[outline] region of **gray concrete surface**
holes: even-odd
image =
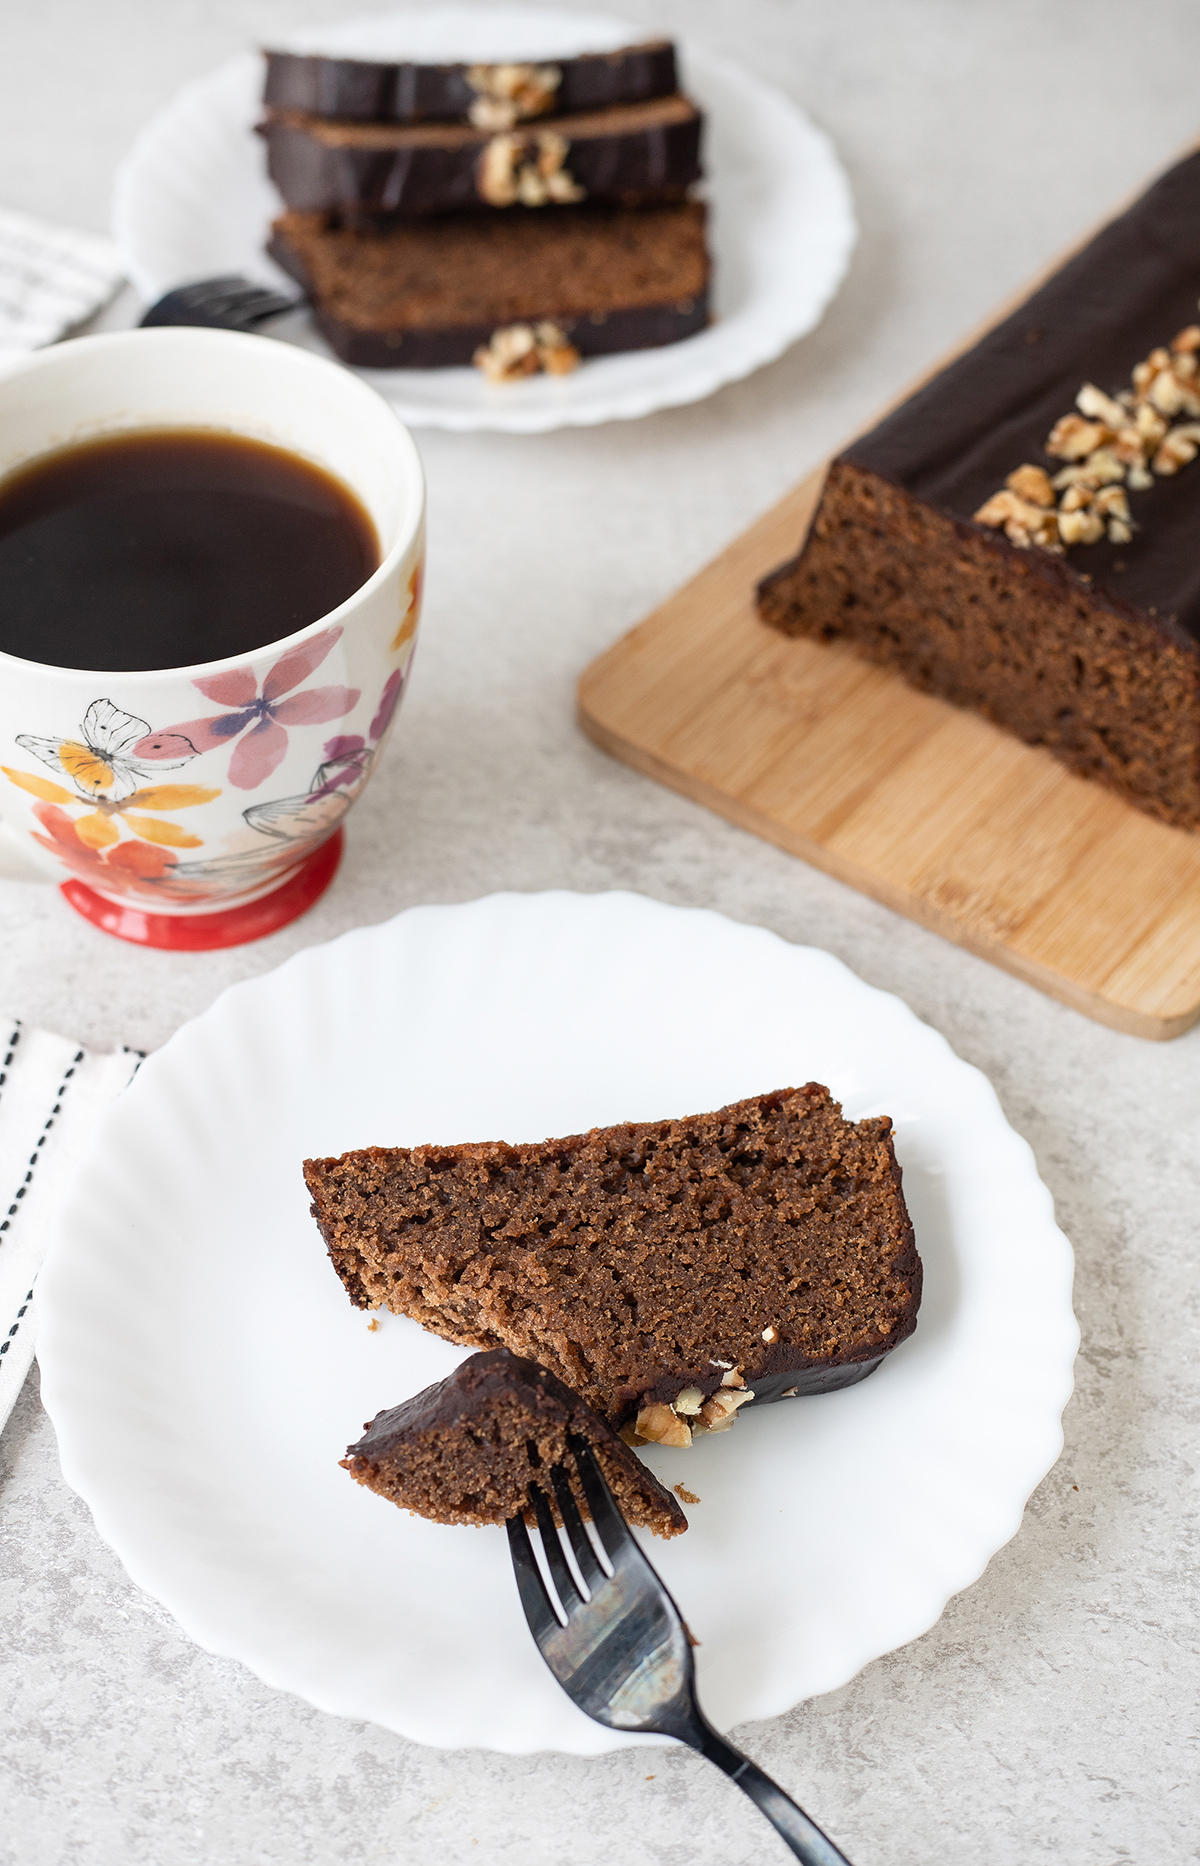
[[[1198,1145],[1200,1032],[1163,1047],[1110,1033],[604,758],[575,732],[571,692],[577,672],[922,366],[1199,131],[1200,10],[1186,0],[1011,0],[999,7],[958,0],[623,0],[630,18],[695,35],[783,85],[831,130],[851,172],[864,232],[849,281],[821,330],[770,369],[698,406],[629,425],[536,438],[420,436],[432,494],[427,631],[397,740],[355,818],[341,880],[308,919],[259,946],[189,958],[137,951],[93,934],[51,891],[0,887],[0,1004],[92,1043],[155,1046],[231,981],[265,970],[302,946],[423,901],[466,899],[495,888],[630,886],[675,903],[706,905],[831,949],[873,983],[897,992],[994,1080],[1010,1119],[1031,1142],[1078,1254],[1077,1306],[1084,1337],[1063,1459],[1032,1498],[1021,1533],[925,1638],[873,1665],[843,1690],[740,1733],[743,1744],[821,1817],[859,1866],[1179,1865],[1200,1859],[1197,1730]],[[523,1866],[743,1866],[784,1856],[738,1794],[686,1753],[623,1753],[599,1760],[434,1752],[321,1714],[196,1649],[127,1579],[62,1478],[34,1374],[0,1446],[0,1861],[5,1866],[325,1866],[325,1862],[518,1862]],[[183,81],[286,24],[364,10],[367,0],[54,0],[7,5],[0,77],[0,200],[102,229],[112,168],[141,122]]]

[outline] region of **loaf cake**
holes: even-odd
[[[528,1511],[530,1485],[540,1485],[557,1522],[561,1517],[548,1473],[553,1465],[564,1464],[581,1515],[590,1514],[569,1447],[571,1434],[589,1443],[625,1520],[667,1538],[687,1530],[687,1521],[677,1501],[604,1422],[552,1373],[502,1348],[473,1355],[448,1377],[398,1406],[378,1414],[341,1461],[356,1481],[397,1505],[439,1523],[472,1525],[499,1524]]]
[[[504,130],[530,118],[595,110],[669,95],[677,90],[676,52],[671,41],[659,40],[607,52],[539,62],[424,64],[409,62],[384,62],[268,50],[265,55],[267,64],[264,99],[267,106],[351,121],[383,122],[462,121],[487,130]]]
[[[833,462],[814,523],[798,557],[765,579],[758,592],[762,619],[788,634],[845,639],[921,688],[977,711],[1169,824],[1200,829],[1200,469],[1190,465],[1200,448],[1200,324],[1200,159],[1198,154],[1175,166],[1004,321]]]
[[[848,1123],[824,1087],[810,1084],[742,1101],[707,1115],[606,1128],[537,1144],[490,1143],[369,1149],[303,1164],[314,1216],[347,1294],[359,1308],[386,1307],[463,1346],[508,1348],[550,1369],[613,1426],[644,1440],[687,1446],[695,1431],[726,1430],[744,1406],[841,1387],[865,1378],[915,1328],[922,1274],[886,1116]]]
[[[439,213],[466,209],[559,206],[587,200],[637,203],[682,199],[700,175],[700,112],[685,98],[673,95],[494,133],[459,124],[380,124],[332,120],[294,111],[272,111],[258,129],[267,144],[269,174],[289,210],[332,215],[342,225],[357,225],[382,215]]]
[[[378,367],[432,367],[468,363],[503,330],[547,324],[545,352],[561,344],[575,357],[668,344],[702,329],[707,321],[709,270],[702,203],[690,202],[647,208],[564,207],[551,215],[494,213],[430,217],[362,231],[331,226],[324,216],[287,213],[274,223],[269,252],[309,292],[318,324],[336,353],[350,363]]]

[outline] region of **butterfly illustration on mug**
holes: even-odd
[[[152,732],[147,722],[119,709],[109,699],[97,699],[86,710],[78,739],[37,737],[26,733],[17,736],[16,743],[68,778],[82,796],[121,800],[137,789],[142,779],[153,774],[149,767],[174,770],[197,755],[197,748],[187,737],[177,732]]]

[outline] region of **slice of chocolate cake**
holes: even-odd
[[[572,1434],[587,1440],[626,1520],[667,1538],[687,1530],[687,1519],[670,1493],[580,1397],[538,1364],[501,1348],[473,1355],[450,1376],[394,1408],[378,1414],[341,1462],[358,1482],[401,1507],[440,1523],[473,1525],[500,1524],[526,1511],[530,1485],[536,1481],[547,1496],[557,1522],[561,1519],[548,1474],[552,1465],[565,1465],[581,1515],[590,1515],[567,1441]]]
[[[377,1148],[304,1163],[312,1209],[336,1270],[356,1306],[389,1308],[464,1346],[504,1345],[554,1370],[610,1423],[659,1442],[687,1445],[695,1430],[725,1430],[741,1407],[849,1385],[871,1373],[915,1328],[922,1275],[886,1116],[847,1123],[825,1088],[813,1084],[745,1100],[704,1116],[607,1128],[544,1143]]]
[[[555,207],[587,200],[639,203],[682,199],[700,173],[701,113],[685,98],[675,95],[491,134],[462,125],[399,125],[330,121],[297,112],[273,112],[258,128],[268,147],[268,173],[290,210],[327,214],[343,225],[358,225],[392,214],[430,214],[463,210]]]
[[[921,688],[976,710],[1168,823],[1200,829],[1200,473],[1200,325],[1200,154],[1175,166],[1016,311],[833,462],[812,529],[799,555],[759,586],[761,616],[784,633],[845,639]]]
[[[468,363],[509,326],[549,322],[575,353],[587,356],[678,342],[705,326],[709,272],[702,203],[690,202],[639,209],[567,206],[551,214],[496,214],[456,215],[398,223],[374,232],[330,227],[321,215],[286,214],[274,224],[270,252],[309,291],[318,323],[335,352],[348,362],[371,367],[435,367]]]
[[[382,122],[463,121],[486,130],[503,130],[534,117],[595,110],[667,95],[678,89],[675,50],[671,41],[659,40],[612,51],[537,62],[425,64],[410,62],[382,62],[268,50],[264,101],[269,106],[347,120]]]

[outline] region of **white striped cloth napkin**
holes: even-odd
[[[0,208],[0,360],[53,343],[97,313],[113,296],[121,282],[122,272],[115,245],[109,239],[53,224],[12,209]]]
[[[127,1048],[109,1053],[92,1053],[67,1039],[13,1020],[0,1020],[0,1242],[0,1431],[6,1422],[33,1360],[36,1334],[35,1283],[49,1243],[51,1223],[69,1176],[101,1112],[133,1078],[143,1054]]]

